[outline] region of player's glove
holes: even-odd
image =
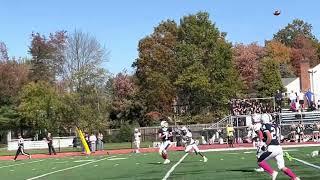
[[[262,147],[261,145],[261,150],[263,151],[267,151],[268,147],[267,145],[263,145]]]
[[[257,145],[257,151],[256,156],[259,158],[267,149],[267,147],[265,143],[263,142],[258,142]]]

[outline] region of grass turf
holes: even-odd
[[[19,180],[26,179],[62,169],[80,165],[86,163],[90,163],[86,165],[48,175],[38,179],[55,180],[60,179],[95,180],[117,179],[126,180],[137,179],[141,180],[154,179],[162,179],[169,170],[184,154],[184,152],[170,152],[169,156],[171,160],[171,164],[165,165],[161,164],[162,160],[157,153],[139,154],[133,154],[97,157],[98,156],[84,157],[70,157],[58,159],[45,159],[41,161],[37,160],[24,160],[15,162],[9,161],[0,161],[0,169],[1,179]],[[190,154],[177,166],[168,179],[186,180],[205,179],[247,180],[270,179],[266,173],[258,173],[253,171],[256,166],[255,150],[250,150],[245,153],[241,151],[209,152],[205,153],[209,160],[207,163],[203,163],[201,157],[194,154]],[[287,159],[285,164],[292,169],[295,173],[303,179],[320,179],[320,170],[300,163],[296,161],[289,162]],[[294,157],[320,166],[320,157],[314,159],[306,155],[320,147],[309,147],[307,148],[297,148],[291,149],[290,154]],[[278,179],[288,179],[284,174],[279,172]],[[91,163],[90,160],[100,160],[102,161]],[[275,168],[275,163],[270,164]],[[102,158],[108,158],[103,161]]]

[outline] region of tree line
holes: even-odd
[[[306,22],[296,19],[285,27],[274,34],[273,39],[265,41],[263,46],[256,43],[246,44],[237,43],[233,44],[226,39],[227,33],[221,31],[209,17],[208,13],[204,12],[183,16],[178,23],[173,20],[164,20],[155,27],[152,33],[141,39],[138,43],[138,56],[131,65],[135,70],[132,75],[124,71],[115,75],[110,74],[102,65],[108,60],[108,50],[91,34],[77,30],[71,32],[59,31],[46,35],[38,33],[32,33],[28,52],[31,58],[16,58],[8,56],[6,44],[0,41],[0,128],[19,130],[28,129],[36,131],[43,130],[67,132],[75,126],[90,130],[103,130],[109,128],[120,128],[123,124],[133,126],[148,126],[156,124],[164,116],[175,117],[174,121],[178,120],[183,123],[209,123],[228,114],[228,103],[230,99],[252,96],[264,97],[273,96],[276,90],[285,90],[281,82],[281,77],[294,77],[299,75],[299,62],[308,60],[312,67],[320,63],[320,44],[312,32],[312,26]]]

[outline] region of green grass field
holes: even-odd
[[[0,161],[0,177],[4,180],[14,180],[37,179],[56,180],[60,179],[73,180],[100,180],[115,179],[128,180],[137,179],[141,180],[154,179],[162,179],[166,174],[181,158],[185,152],[170,152],[169,156],[171,163],[167,165],[161,164],[162,160],[157,153],[137,154],[132,154],[109,156],[73,157],[69,157],[58,159],[36,159],[16,161]],[[168,179],[186,180],[205,179],[247,180],[270,179],[266,173],[258,173],[253,171],[256,166],[255,150],[250,150],[246,151],[237,151],[209,152],[205,153],[209,160],[207,163],[202,162],[200,157],[190,153],[172,172]],[[320,178],[320,169],[315,168],[295,161],[290,162],[286,159],[286,165],[291,168],[298,175],[303,179],[315,180]],[[307,148],[294,148],[289,150],[291,155],[296,158],[306,161],[315,165],[320,166],[320,157],[316,158],[311,158],[308,154],[314,150],[319,149],[319,147],[309,147]],[[279,173],[278,179],[289,179],[281,173]],[[275,164],[271,163],[274,168]]]

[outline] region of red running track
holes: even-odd
[[[37,159],[56,158],[60,158],[74,156],[87,156],[87,155],[80,152],[65,152],[63,153],[57,153],[57,155],[39,154],[32,154],[32,159]],[[113,155],[118,154],[126,154],[133,153],[134,149],[121,149],[117,150],[99,151],[93,153],[89,156]],[[201,145],[198,147],[202,150],[211,149],[219,149],[228,148],[228,144],[215,144],[211,145]],[[159,148],[141,148],[140,151],[142,153],[146,153],[157,152]],[[234,148],[229,148],[232,149],[240,147],[252,147],[252,143],[246,143],[244,144],[234,144]],[[15,156],[0,156],[0,160],[13,160]],[[181,151],[185,148],[181,147],[171,147],[170,150],[173,151]],[[304,143],[298,143],[301,144],[318,144],[320,145],[319,143],[310,142],[306,142]],[[282,145],[297,145],[297,143],[292,142],[294,143],[286,143]],[[19,156],[18,159],[28,159],[28,157],[24,156]]]

